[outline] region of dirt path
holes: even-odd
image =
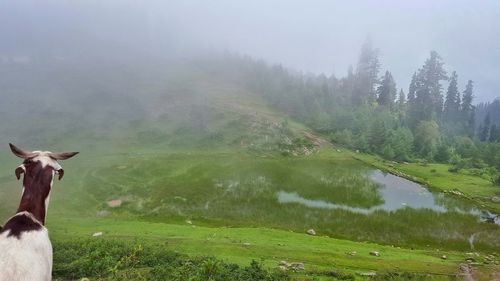
[[[491,278],[492,276],[491,281],[500,281],[500,271],[496,271],[492,273]]]

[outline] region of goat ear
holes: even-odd
[[[31,158],[36,156],[36,153],[34,153],[30,151],[24,150],[17,147],[11,143],[9,143],[10,148],[13,154],[19,157],[24,159]]]
[[[60,153],[50,153],[49,156],[54,159],[57,160],[65,160],[70,158],[74,156],[80,152],[62,152]]]
[[[61,180],[63,178],[64,174],[64,170],[62,168],[57,171],[58,175],[58,180]]]
[[[25,173],[25,167],[21,165],[20,167],[19,165],[19,167],[15,169],[15,174],[18,180],[20,179],[21,175],[21,174]]]

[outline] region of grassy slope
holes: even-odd
[[[161,216],[157,220],[165,223],[153,223],[132,219],[137,215],[126,207],[109,218],[95,217],[95,212],[103,207],[107,195],[95,196],[95,191],[85,192],[92,180],[87,179],[93,175],[122,185],[119,165],[129,165],[124,171],[131,176],[129,180],[131,188],[141,188],[137,186],[142,180],[146,184],[150,178],[128,164],[148,165],[145,170],[155,174],[161,174],[155,164],[164,163],[165,172],[182,173],[209,160],[214,168],[221,163],[247,169],[255,165],[259,167],[270,158],[278,158],[277,162],[293,167],[293,162],[311,161],[307,158],[334,159],[346,163],[352,160],[350,152],[344,150],[340,153],[327,149],[318,154],[293,160],[276,156],[267,156],[261,160],[245,153],[241,155],[235,151],[176,151],[164,152],[165,156],[158,155],[154,156],[146,150],[137,153],[146,159],[130,162],[116,161],[125,158],[120,154],[101,158],[100,162],[90,160],[83,155],[81,160],[92,165],[68,161],[65,167],[69,176],[78,172],[87,174],[86,180],[72,178],[57,184],[59,191],[54,197],[49,218],[49,228],[55,243],[75,236],[88,237],[95,232],[101,231],[106,234],[101,239],[117,238],[122,239],[168,242],[170,249],[193,255],[214,255],[227,261],[246,264],[253,259],[263,260],[265,265],[275,267],[280,260],[305,262],[307,270],[341,270],[349,272],[362,272],[370,270],[390,270],[431,273],[441,275],[454,274],[467,255],[463,252],[437,250],[432,247],[421,250],[413,250],[372,243],[359,242],[323,237],[312,237],[297,231],[289,231],[263,227],[249,228],[243,225],[259,225],[259,221],[244,220],[234,227],[217,227],[221,225],[235,225],[235,223],[219,222],[196,216],[192,220],[196,227],[189,225],[183,221],[191,215],[175,216]],[[481,273],[496,270],[494,266],[482,266]],[[374,250],[382,252],[380,258],[370,256],[369,252]],[[195,194],[180,194],[190,200],[195,200]],[[172,198],[176,194],[161,194],[160,198]],[[346,254],[355,250],[358,254],[354,257]],[[198,182],[196,173],[188,176]],[[448,256],[448,260],[439,259],[443,254]],[[109,192],[113,194],[113,186],[107,186]],[[217,170],[211,170],[211,176],[217,175]],[[78,200],[74,200],[73,196],[78,196]],[[208,172],[205,168],[201,174]],[[166,183],[165,178],[159,182]],[[250,242],[250,246],[243,245]]]
[[[454,252],[442,252],[404,249],[370,243],[356,242],[325,237],[315,237],[287,231],[264,228],[214,228],[191,225],[168,224],[109,219],[60,218],[51,220],[49,226],[54,241],[69,239],[76,237],[88,237],[93,233],[99,231],[105,232],[101,239],[117,238],[122,239],[138,239],[142,241],[155,241],[168,242],[168,249],[174,250],[193,255],[214,255],[227,261],[242,264],[247,264],[253,259],[263,261],[268,267],[274,267],[282,260],[304,262],[308,271],[342,269],[347,271],[388,270],[417,272],[450,275],[455,273],[458,265],[464,258],[465,254]],[[376,257],[369,255],[369,251],[379,251],[382,256]],[[444,254],[448,255],[448,260],[443,260],[439,257]],[[354,256],[348,255],[353,251],[358,253]]]
[[[307,269],[340,269],[350,271],[359,271],[385,269],[443,274],[453,274],[465,256],[462,252],[448,251],[399,249],[395,247],[323,237],[311,237],[302,233],[276,229],[270,223],[267,227],[249,228],[244,222],[233,228],[222,227],[213,221],[193,220],[199,226],[193,227],[184,223],[185,216],[173,217],[168,213],[162,219],[165,223],[153,223],[145,221],[137,210],[124,208],[123,212],[118,211],[108,218],[97,217],[96,213],[105,207],[105,201],[128,191],[138,192],[149,191],[143,187],[161,187],[164,175],[137,169],[148,162],[162,167],[158,171],[170,170],[186,177],[179,177],[178,188],[190,188],[195,173],[203,181],[203,174],[213,166],[220,168],[241,161],[241,150],[246,158],[255,162],[245,162],[243,166],[259,166],[259,159],[276,157],[277,166],[288,167],[292,161],[287,158],[277,157],[269,144],[275,142],[276,125],[287,118],[269,108],[262,99],[237,85],[201,74],[196,77],[182,74],[171,79],[177,81],[178,85],[169,85],[168,93],[162,96],[158,90],[156,100],[146,109],[154,118],[146,121],[107,127],[105,136],[96,138],[85,138],[86,131],[60,133],[57,147],[76,148],[82,152],[79,157],[63,163],[66,173],[65,180],[56,183],[48,217],[50,230],[55,243],[76,236],[89,237],[93,232],[102,231],[106,234],[101,239],[111,238],[168,241],[172,249],[195,255],[215,255],[232,262],[247,263],[252,259],[264,259],[266,265],[274,267],[279,260],[304,261]],[[0,155],[0,203],[0,213],[3,221],[16,209],[19,198],[20,183],[13,180],[13,170],[20,162],[8,153],[5,144]],[[307,129],[300,124],[289,121],[293,135],[300,135]],[[297,171],[307,168],[308,157],[297,157]],[[340,163],[352,162],[351,154],[347,153],[335,156]],[[372,257],[367,253],[374,250],[381,251],[382,257]],[[201,120],[208,120],[207,124],[197,124],[197,114],[201,114]],[[329,158],[333,155],[329,152],[311,157]],[[174,194],[152,193],[158,198]],[[203,162],[201,173],[196,172],[199,162]],[[444,253],[450,258],[446,261],[438,258]],[[123,181],[116,186],[110,177]],[[357,250],[355,257],[345,253]],[[485,266],[487,272],[494,267]],[[250,225],[259,225],[257,220]],[[309,187],[304,185],[304,193]],[[297,205],[289,209],[299,209]],[[251,243],[247,247],[241,243]],[[347,227],[344,220],[342,226]]]

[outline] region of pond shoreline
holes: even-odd
[[[442,192],[449,195],[452,195],[463,200],[468,200],[472,202],[478,206],[478,207],[498,216],[500,209],[494,208],[485,204],[479,200],[471,196],[456,188],[452,190],[448,190],[440,187],[430,182],[418,177],[407,174],[390,165],[383,162],[388,160],[370,159],[365,159],[356,155],[353,153],[351,153],[352,158],[356,160],[391,174],[411,181],[419,184],[428,189],[429,191]],[[374,156],[368,155],[364,154],[371,158],[376,157]]]

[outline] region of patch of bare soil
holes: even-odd
[[[310,132],[305,132],[307,131],[303,132],[305,138],[306,138],[314,144],[314,145],[319,147],[332,145],[330,142],[322,137],[316,135]]]

